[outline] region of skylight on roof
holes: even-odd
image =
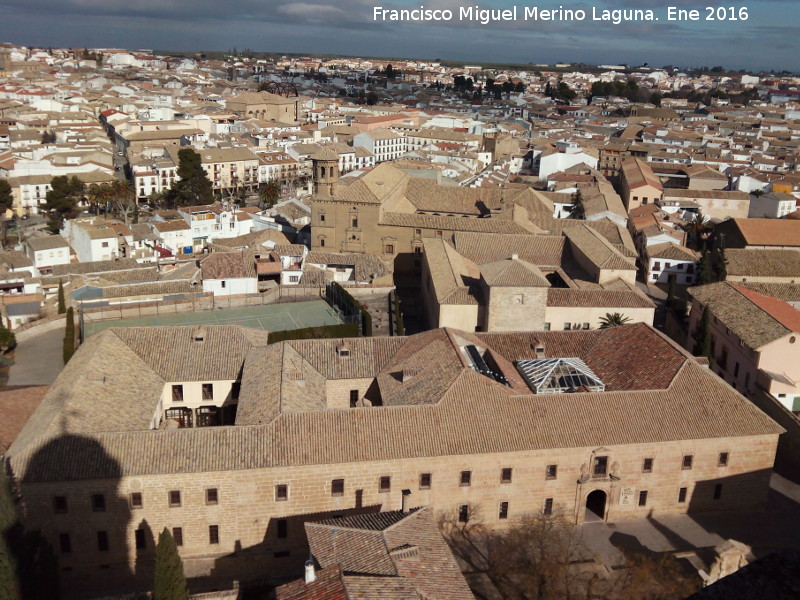
[[[579,358],[548,358],[546,359],[527,359],[516,362],[516,367],[532,391],[537,394],[547,394],[570,393],[583,389],[594,392],[601,392],[605,390],[605,386],[601,379]]]

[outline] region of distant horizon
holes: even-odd
[[[625,20],[617,24],[601,21],[553,19],[478,22],[465,20],[397,22],[375,21],[375,6],[397,9],[420,8],[459,11],[469,6],[500,11],[526,7],[508,0],[431,0],[380,2],[376,0],[338,0],[334,2],[271,0],[239,0],[233,5],[212,0],[195,0],[190,4],[174,0],[4,0],[0,7],[0,39],[40,47],[80,47],[173,48],[175,52],[198,52],[189,48],[253,48],[283,48],[283,53],[352,56],[394,56],[424,61],[439,57],[449,61],[504,64],[555,63],[675,65],[687,69],[720,65],[731,71],[766,72],[798,69],[796,59],[800,54],[800,38],[796,24],[800,18],[800,4],[792,0],[751,0],[744,6],[740,0],[708,0],[704,3],[719,9],[726,20],[706,20],[710,13],[694,0],[594,0],[592,5],[583,0],[542,0],[536,4],[539,9],[583,11],[588,15],[604,10],[639,9],[652,11],[652,20]],[[698,20],[675,20],[668,15],[667,4],[683,9],[698,9]]]
[[[405,61],[460,63],[464,66],[492,66],[528,68],[531,70],[540,70],[545,67],[562,68],[567,67],[556,67],[557,64],[567,64],[571,66],[583,66],[598,69],[604,66],[622,66],[629,70],[647,69],[654,70],[663,70],[669,66],[681,71],[695,71],[705,69],[709,71],[718,66],[723,67],[724,73],[777,75],[786,74],[793,76],[800,76],[800,71],[793,71],[786,69],[750,69],[726,65],[701,64],[692,66],[676,64],[659,65],[642,62],[627,63],[615,62],[560,61],[545,63],[481,60],[476,58],[466,59],[443,56],[431,57],[393,55],[387,56],[364,54],[346,54],[322,51],[309,52],[305,51],[265,50],[234,46],[224,49],[172,49],[138,46],[75,44],[62,46],[29,44],[0,40],[0,44],[6,44],[33,49],[46,50],[50,48],[60,49],[121,50],[147,52],[164,55],[232,54],[235,49],[238,55],[248,52],[255,54],[277,55],[297,57],[302,56],[369,60],[380,61]]]

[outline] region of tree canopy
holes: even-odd
[[[184,572],[182,561],[179,554],[175,540],[166,526],[159,536],[156,549],[155,567],[154,600],[186,600],[189,596],[188,587]]]
[[[191,148],[183,148],[178,152],[179,162],[177,170],[178,179],[167,193],[167,201],[174,206],[199,205],[212,203],[214,199],[213,185],[202,166],[201,155]]]
[[[13,205],[13,197],[12,190],[11,186],[8,181],[4,179],[0,179],[0,210],[5,211],[11,209]]]

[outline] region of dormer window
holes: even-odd
[[[337,356],[341,358],[345,358],[350,356],[350,349],[348,344],[343,340],[336,344],[336,350]]]

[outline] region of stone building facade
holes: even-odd
[[[780,428],[698,362],[646,325],[635,325],[597,331],[479,334],[442,329],[406,338],[370,338],[267,343],[262,333],[231,326],[206,327],[200,340],[192,327],[107,330],[90,338],[71,361],[7,454],[25,502],[25,524],[42,532],[58,552],[64,584],[71,592],[142,588],[151,583],[155,540],[165,526],[175,535],[188,575],[219,583],[299,574],[308,555],[302,523],[323,518],[401,509],[403,490],[411,491],[407,505],[481,516],[490,526],[500,526],[525,513],[563,511],[578,523],[598,519],[611,522],[632,517],[692,511],[754,509],[765,502]],[[234,425],[176,428],[165,413],[156,428],[151,420],[166,387],[177,381],[231,381],[231,374],[239,385]],[[561,364],[560,376],[532,381],[522,365]]]

